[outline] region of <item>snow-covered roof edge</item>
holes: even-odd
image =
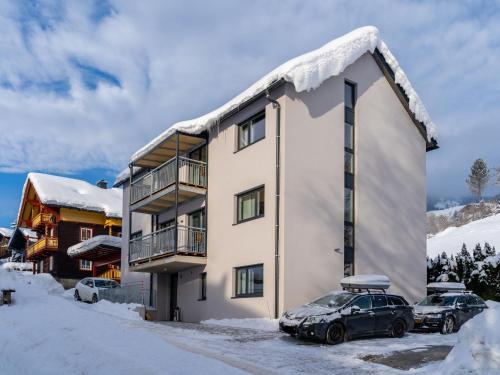
[[[67,251],[68,256],[73,257],[81,254],[91,250],[98,246],[103,246],[103,245],[112,247],[121,248],[122,238],[114,236],[106,235],[98,235],[87,240],[83,241],[68,248]]]
[[[197,134],[208,129],[226,114],[264,90],[273,83],[280,80],[284,80],[293,84],[297,92],[316,90],[325,80],[340,74],[367,52],[374,53],[375,49],[379,50],[389,66],[393,71],[396,83],[399,84],[408,98],[408,107],[418,121],[426,125],[428,142],[437,139],[437,129],[422,102],[399,63],[379,35],[378,29],[373,26],[366,26],[352,31],[338,38],[315,50],[297,57],[281,65],[263,77],[239,95],[215,110],[198,118],[176,123],[133,154],[130,161],[134,162],[144,156],[178,130],[188,133]]]

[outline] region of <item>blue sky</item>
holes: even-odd
[[[290,0],[222,1],[212,2],[187,0],[182,2],[148,1],[147,6],[135,0],[108,1],[52,0],[12,1],[0,2],[0,188],[0,226],[8,225],[15,217],[26,172],[37,171],[72,176],[94,182],[102,177],[111,180],[124,167],[133,152],[176,121],[197,117],[219,106],[284,61],[318,47],[334,38],[360,26],[375,25],[403,67],[439,128],[440,150],[428,154],[428,190],[431,197],[453,197],[467,194],[464,179],[473,160],[482,156],[491,167],[500,166],[500,156],[498,150],[500,107],[500,77],[498,73],[500,57],[500,1],[420,1],[394,0],[356,1]],[[499,193],[500,188],[490,187],[488,193]]]

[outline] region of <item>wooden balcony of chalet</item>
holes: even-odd
[[[197,196],[206,195],[207,183],[207,162],[186,157],[190,151],[206,144],[206,135],[193,135],[176,132],[162,143],[154,148],[148,153],[132,163],[130,167],[140,167],[147,171],[138,178],[130,181],[130,211],[151,214],[155,214]]]
[[[34,261],[39,260],[44,258],[48,255],[50,255],[58,250],[58,237],[43,237],[32,245],[27,248],[26,255],[26,259],[29,261]]]
[[[33,230],[36,230],[41,227],[47,225],[55,224],[56,222],[56,217],[51,213],[40,213],[33,217],[32,221],[31,226]]]

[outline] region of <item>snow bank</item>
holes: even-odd
[[[153,325],[143,321],[132,319],[121,311],[116,311],[124,306],[114,308],[104,301],[94,305],[76,302],[63,297],[62,287],[59,286],[60,294],[53,294],[55,280],[48,275],[27,275],[17,272],[8,272],[0,268],[0,287],[8,282],[16,291],[13,305],[0,307],[0,346],[2,350],[0,358],[0,374],[17,374],[57,375],[78,374],[106,375],[110,374],[135,375],[177,374],[181,375],[198,374],[243,374],[244,372],[216,360],[181,349],[169,343],[156,333]],[[113,313],[117,313],[122,319],[118,319]]]
[[[33,264],[30,262],[26,263],[20,262],[6,262],[1,265],[2,268],[6,270],[13,271],[32,271],[33,269]]]
[[[432,258],[445,251],[449,256],[452,254],[456,255],[460,251],[464,242],[471,253],[474,247],[479,242],[482,246],[486,241],[493,247],[500,248],[500,214],[496,214],[483,219],[474,221],[460,227],[450,227],[428,239],[427,242],[427,255]]]
[[[340,74],[350,65],[367,52],[373,53],[377,47],[395,74],[395,80],[403,89],[409,99],[409,108],[414,114],[417,120],[423,122],[427,129],[429,141],[437,135],[436,128],[418,95],[411,85],[409,80],[394,56],[380,37],[378,29],[372,26],[367,26],[355,30],[336,39],[317,49],[286,62],[266,75],[242,93],[217,109],[205,115],[195,119],[179,122],[173,125],[149,143],[132,155],[131,160],[134,161],[141,158],[166,139],[177,130],[189,133],[199,133],[211,127],[224,115],[259,93],[263,91],[273,83],[282,79],[293,84],[297,92],[316,90],[325,80]]]
[[[274,332],[279,330],[279,325],[277,319],[260,318],[247,318],[245,319],[212,319],[201,321],[202,324],[213,325],[225,326],[230,327],[245,328],[266,331],[272,331]]]
[[[138,304],[113,303],[109,301],[105,300],[101,300],[95,304],[89,305],[92,310],[119,318],[131,320],[143,320],[139,314],[137,309],[142,306]]]
[[[439,373],[443,375],[476,374],[487,375],[500,374],[500,303],[497,302],[487,301],[489,308],[466,323],[459,331],[458,342],[441,365]]]
[[[102,245],[114,247],[121,248],[122,239],[120,237],[105,235],[99,235],[86,240],[79,243],[68,248],[67,253],[69,256],[73,257],[86,252],[95,248]]]
[[[100,188],[85,181],[59,176],[36,173],[29,173],[23,188],[23,196],[30,180],[37,194],[43,204],[74,208],[105,213],[107,217],[111,217],[122,218],[122,189],[115,188],[107,189]],[[20,209],[18,215],[20,214]]]

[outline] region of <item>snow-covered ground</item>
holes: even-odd
[[[486,242],[500,250],[500,213],[480,220],[474,221],[460,227],[450,227],[439,233],[438,233],[427,240],[427,255],[433,258],[444,251],[449,255],[459,253],[464,242],[471,253],[476,244],[480,243],[483,247]]]
[[[407,372],[360,359],[368,355],[384,355],[407,350],[417,352],[434,345],[455,345],[460,334],[459,344],[452,353],[457,359],[446,365],[446,371],[459,365],[466,374],[488,374],[488,366],[498,366],[499,344],[498,329],[500,309],[492,308],[485,315],[477,317],[459,334],[446,335],[409,333],[403,339],[381,338],[356,340],[334,346],[299,341],[276,331],[276,321],[260,319],[209,321],[205,324],[173,323],[154,323],[141,320],[133,305],[118,304],[102,301],[94,305],[72,301],[70,291],[66,291],[48,275],[36,275],[0,270],[0,289],[7,286],[16,289],[14,305],[0,307],[0,374],[187,374],[200,373],[239,374],[243,373],[270,374],[402,374]],[[435,362],[409,372],[413,374],[428,374],[443,373],[443,362]],[[475,357],[481,360],[481,372],[475,371]]]
[[[429,211],[427,213],[428,215],[431,214],[438,216],[445,216],[450,217],[454,215],[456,211],[457,212],[461,210],[461,209],[465,207],[465,205],[457,205],[459,206],[454,206],[442,209],[435,210]]]

